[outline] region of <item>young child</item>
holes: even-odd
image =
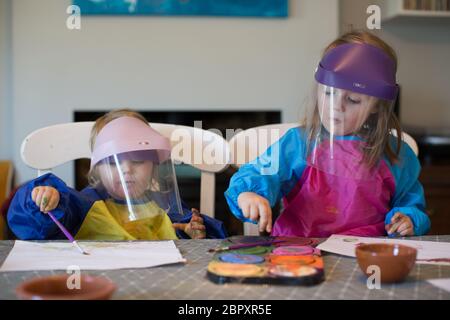
[[[269,232],[275,236],[327,237],[333,234],[343,234],[361,236],[406,235],[423,235],[430,229],[430,221],[426,214],[423,189],[418,180],[420,165],[412,149],[400,139],[390,134],[394,128],[400,138],[402,133],[392,107],[397,96],[396,72],[397,60],[394,50],[376,36],[365,32],[352,32],[341,37],[328,46],[315,73],[316,85],[314,103],[307,107],[303,125],[290,130],[260,157],[242,167],[232,178],[225,196],[234,215],[243,220],[253,222],[259,221],[259,230]],[[284,209],[272,227],[272,208],[282,197]],[[279,169],[275,172],[269,172],[266,167]]]
[[[89,178],[90,186],[79,192],[66,186],[64,182],[52,174],[47,174],[31,181],[19,189],[13,199],[7,215],[9,227],[19,239],[64,239],[64,236],[49,217],[45,213],[51,211],[77,239],[102,240],[149,240],[172,239],[189,237],[194,238],[223,238],[227,235],[220,221],[199,214],[197,210],[191,211],[181,204],[172,163],[170,159],[170,142],[150,127],[143,116],[130,110],[123,109],[110,112],[96,120],[91,133],[91,144],[92,154]]]

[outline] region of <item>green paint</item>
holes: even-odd
[[[272,247],[257,246],[255,247],[245,248],[237,250],[236,251],[237,253],[244,254],[254,254],[256,255],[265,254],[271,251],[272,249]]]

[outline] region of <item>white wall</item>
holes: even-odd
[[[401,96],[401,118],[403,125],[411,127],[450,127],[450,17],[446,23],[442,24],[433,23],[433,20],[414,20],[414,22],[392,23],[383,23],[377,34],[394,48],[398,55],[399,62],[398,79],[402,89]],[[340,0],[340,23],[342,32],[350,31],[349,24],[358,29],[366,29],[366,7],[377,2],[372,0]]]
[[[299,107],[313,80],[313,73],[322,49],[338,35],[338,4],[336,0],[291,0],[289,19],[182,18],[134,17],[82,17],[82,31],[70,31],[64,26],[67,16],[65,12],[70,0],[13,0],[13,11],[13,133],[14,159],[19,171],[19,182],[34,177],[34,172],[24,166],[19,158],[19,147],[22,140],[32,130],[55,123],[72,121],[72,110],[111,109],[126,106],[140,110],[183,109],[200,110],[282,109],[284,121],[294,121],[298,116]],[[70,186],[73,182],[72,166],[64,166],[58,173]]]
[[[12,159],[12,145],[11,140],[12,136],[11,115],[12,108],[11,103],[11,0],[0,0],[0,159]]]

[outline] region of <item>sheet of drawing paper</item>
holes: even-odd
[[[89,255],[82,255],[70,242],[39,242],[15,241],[13,248],[0,269],[0,271],[19,271],[42,270],[66,270],[70,266],[77,266],[82,270],[106,270],[151,267],[175,263],[185,262],[181,254],[173,241],[117,242],[78,242],[83,249],[89,253]]]
[[[400,244],[416,248],[418,250],[417,263],[426,264],[433,264],[450,265],[450,243],[429,241],[406,240],[398,239],[378,238],[362,237],[343,235],[332,235],[324,242],[320,244],[317,248],[321,250],[347,256],[356,257],[355,249],[358,244],[365,243],[381,243]]]
[[[450,278],[443,278],[439,279],[433,279],[427,280],[428,282],[437,287],[443,290],[450,292]]]

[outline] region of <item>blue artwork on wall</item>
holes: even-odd
[[[73,0],[73,4],[79,6],[81,10],[81,15],[148,15],[171,16],[180,16],[184,15],[191,16],[226,16],[249,17],[278,18],[284,18],[288,16],[288,0]]]

